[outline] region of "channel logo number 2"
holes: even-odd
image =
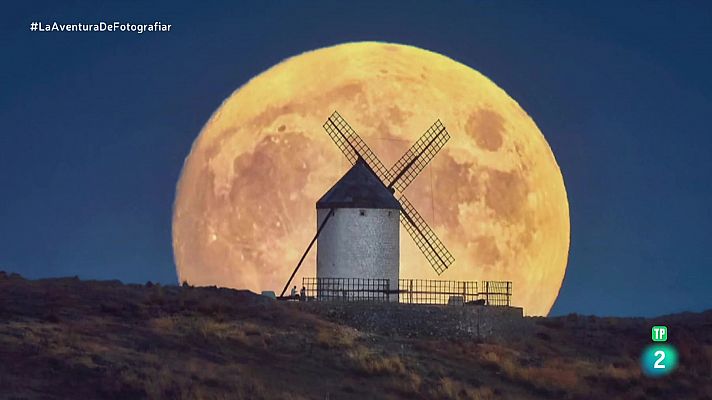
[[[658,369],[665,369],[666,367],[664,363],[663,362],[665,358],[665,352],[662,350],[656,350],[654,354],[655,357],[658,357],[653,366],[653,368]]]
[[[649,377],[660,377],[668,374],[677,368],[678,354],[674,346],[667,343],[669,330],[666,326],[653,326],[651,330],[651,340],[653,343],[649,345],[644,349],[640,360],[642,372]]]

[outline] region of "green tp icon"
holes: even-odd
[[[652,329],[652,341],[657,342],[665,342],[667,341],[667,337],[668,331],[666,326],[653,326]]]

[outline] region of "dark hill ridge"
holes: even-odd
[[[0,399],[114,398],[119,399],[161,398],[180,399],[202,398],[287,399],[359,399],[382,398],[427,399],[712,399],[712,311],[673,315],[650,320],[639,318],[602,318],[573,315],[555,318],[526,318],[531,329],[523,329],[521,337],[481,341],[410,338],[359,331],[339,323],[338,318],[327,321],[290,304],[278,303],[248,291],[151,285],[124,285],[117,281],[99,282],[69,278],[29,281],[15,275],[0,274]],[[669,377],[654,380],[643,377],[636,363],[641,350],[650,340],[650,326],[658,322],[669,327],[671,341],[680,351],[680,368]]]

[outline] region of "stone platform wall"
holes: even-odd
[[[495,336],[509,337],[515,334],[520,335],[531,326],[530,320],[523,318],[523,308],[465,305],[429,305],[370,302],[354,302],[311,301],[307,302],[289,302],[288,306],[316,314],[329,320],[345,324],[360,330],[376,332],[382,334],[409,337],[434,337],[485,338]]]

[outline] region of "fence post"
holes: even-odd
[[[412,304],[413,288],[413,279],[410,279],[409,282],[409,304]]]
[[[489,281],[485,281],[485,295],[486,305],[489,305]]]
[[[512,287],[511,288],[512,282],[507,282],[507,306],[509,306],[511,305],[511,301]]]

